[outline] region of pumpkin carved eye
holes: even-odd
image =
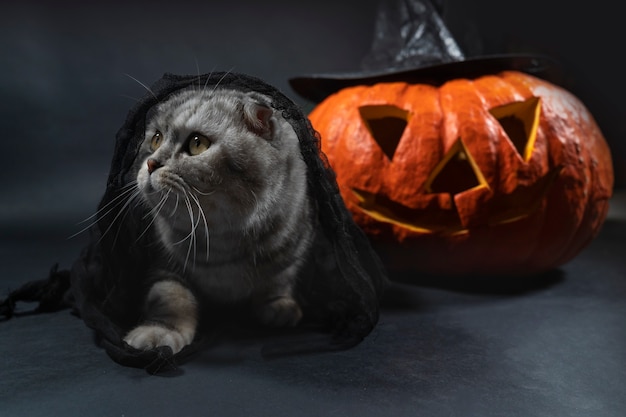
[[[401,138],[408,123],[409,117],[409,112],[405,110],[392,105],[369,105],[359,107],[359,112],[361,117],[374,139],[380,147],[389,160],[392,160]]]
[[[497,119],[515,148],[525,162],[530,160],[535,143],[540,111],[540,100],[536,97],[531,97],[528,100],[510,103],[489,109],[489,112]]]

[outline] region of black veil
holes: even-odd
[[[296,291],[304,312],[303,321],[322,331],[314,344],[309,337],[266,348],[267,355],[291,351],[343,349],[357,344],[372,331],[378,319],[380,297],[386,281],[386,273],[365,235],[353,221],[342,200],[332,171],[320,149],[318,136],[299,107],[278,90],[257,78],[242,74],[218,72],[205,75],[185,76],[166,74],[150,87],[150,91],[129,111],[125,122],[118,132],[106,189],[98,208],[98,222],[90,229],[91,239],[69,271],[52,268],[49,279],[30,283],[12,293],[2,304],[0,312],[10,317],[17,300],[40,301],[39,311],[49,311],[69,306],[95,331],[98,342],[114,360],[124,365],[145,368],[152,373],[173,368],[202,345],[201,337],[174,356],[168,347],[145,351],[136,350],[124,343],[122,339],[126,332],[139,322],[141,302],[147,283],[146,271],[150,262],[160,255],[152,233],[143,233],[147,226],[146,212],[139,206],[126,206],[120,203],[120,195],[134,182],[139,147],[144,138],[146,115],[153,106],[174,92],[188,87],[221,88],[258,92],[271,98],[273,107],[291,124],[298,137],[302,156],[306,163],[309,192],[317,207],[318,233],[313,257],[306,268],[315,270],[310,279],[299,281]],[[65,293],[58,289],[69,286]]]

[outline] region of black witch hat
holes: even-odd
[[[289,80],[291,87],[301,96],[314,102],[319,102],[329,95],[343,88],[358,85],[372,85],[377,83],[399,81],[439,85],[449,80],[462,77],[470,78],[506,70],[514,70],[528,73],[555,82],[560,78],[558,64],[551,57],[528,54],[506,54],[482,56],[467,58],[444,23],[437,8],[428,0],[382,0],[379,6],[375,23],[373,43],[369,52],[362,61],[361,70],[353,72],[313,74],[294,77]]]

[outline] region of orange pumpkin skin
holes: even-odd
[[[341,194],[355,220],[369,236],[389,269],[440,274],[524,274],[537,273],[562,265],[580,252],[597,234],[606,217],[613,186],[613,171],[610,150],[593,117],[581,102],[569,92],[551,83],[520,72],[507,71],[474,79],[455,79],[438,86],[398,82],[346,88],[328,97],[314,108],[309,117],[321,137],[322,149],[336,173]]]

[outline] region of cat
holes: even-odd
[[[136,184],[141,200],[152,219],[158,242],[169,256],[165,265],[150,272],[151,284],[143,301],[143,320],[125,335],[124,342],[137,349],[147,350],[167,345],[175,354],[192,342],[197,331],[202,302],[248,303],[254,317],[266,326],[294,326],[302,319],[302,310],[293,293],[297,277],[311,248],[315,232],[315,206],[307,192],[306,165],[302,157],[296,132],[280,113],[272,108],[271,99],[259,93],[219,88],[203,88],[193,86],[174,93],[151,110],[146,118],[145,138],[139,151]]]
[[[36,314],[70,307],[95,333],[97,343],[120,365],[143,368],[152,374],[171,370],[224,330],[262,332],[249,320],[250,316],[269,326],[297,326],[296,331],[281,332],[280,340],[264,342],[261,353],[265,357],[343,350],[357,345],[373,330],[379,318],[380,299],[388,282],[386,271],[363,230],[358,227],[342,199],[333,170],[321,149],[321,138],[297,104],[274,87],[253,76],[228,71],[201,75],[165,74],[153,83],[128,113],[117,133],[106,188],[95,213],[86,220],[91,223],[74,235],[89,231],[89,240],[69,270],[52,266],[48,278],[25,283],[0,301],[0,315],[10,318],[18,301],[38,302]]]

